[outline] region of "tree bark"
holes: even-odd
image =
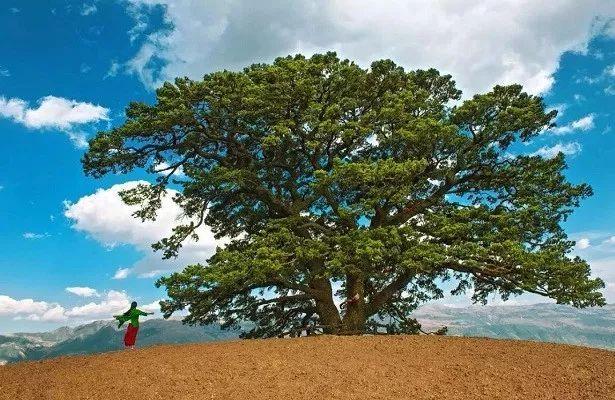
[[[320,325],[324,326],[323,331],[326,334],[333,334],[338,332],[342,322],[339,312],[333,300],[333,293],[330,281],[324,278],[319,279],[314,279],[311,284],[312,287],[318,291],[320,295],[316,297],[316,310],[320,321]]]
[[[357,334],[362,332],[365,330],[366,312],[364,290],[364,284],[362,275],[358,273],[352,273],[347,275],[346,290],[347,288],[346,311],[342,323],[342,334]]]

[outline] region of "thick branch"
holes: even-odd
[[[388,285],[372,297],[366,308],[366,314],[368,317],[376,314],[385,303],[395,294],[407,286],[414,275],[414,272],[408,270],[401,274]]]

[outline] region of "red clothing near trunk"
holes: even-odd
[[[126,346],[134,346],[136,341],[136,338],[138,331],[139,328],[134,326],[131,324],[129,324],[126,331],[124,338],[125,347]]]

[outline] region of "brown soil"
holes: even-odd
[[[156,346],[134,351],[129,350],[89,356],[64,357],[40,362],[26,362],[0,367],[0,399],[116,399],[129,397],[135,399],[346,399],[558,399],[615,399],[615,352],[571,346],[519,341],[467,338],[423,336],[323,337],[222,342],[205,344]]]

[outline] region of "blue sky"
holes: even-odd
[[[223,68],[233,69],[290,53],[334,50],[365,65],[372,59],[389,57],[409,69],[432,66],[453,74],[466,96],[500,83],[521,82],[531,93],[541,93],[549,106],[560,110],[559,127],[515,151],[551,156],[560,150],[567,154],[569,168],[566,173],[571,181],[591,183],[596,195],[585,201],[564,226],[571,237],[578,241],[575,252],[589,260],[595,272],[610,284],[605,291],[609,302],[615,302],[615,120],[615,47],[614,6],[594,1],[562,1],[559,9],[529,2],[523,11],[507,2],[492,10],[488,3],[471,7],[437,7],[417,13],[412,1],[385,2],[378,8],[367,2],[356,8],[346,1],[305,1],[288,8],[281,0],[258,6],[253,2],[134,0],[103,1],[4,1],[0,7],[0,134],[4,140],[0,163],[0,328],[0,332],[42,330],[108,316],[134,298],[151,309],[164,292],[152,286],[156,276],[211,254],[216,243],[205,230],[203,242],[189,244],[178,261],[164,264],[147,246],[168,230],[178,210],[168,203],[159,222],[144,226],[129,218],[130,211],[117,200],[116,191],[139,180],[153,178],[141,172],[95,180],[84,176],[79,160],[85,150],[84,140],[98,131],[122,123],[124,107],[132,100],[153,102],[153,89],[166,79],[186,75],[197,79],[205,72]],[[486,22],[479,27],[460,28],[458,22],[479,19]],[[465,304],[463,299],[444,299],[449,304]],[[527,296],[514,301],[533,302],[542,300]]]

